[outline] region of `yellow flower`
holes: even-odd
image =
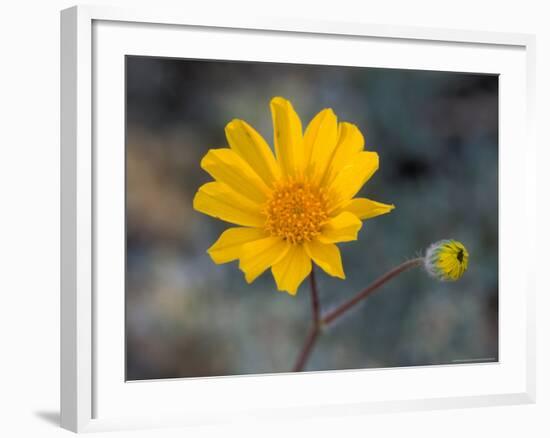
[[[332,109],[324,109],[315,116],[303,134],[301,120],[290,102],[280,97],[274,97],[270,104],[273,120],[275,157],[263,137],[243,120],[233,120],[226,126],[225,131],[230,148],[212,149],[202,158],[201,167],[216,180],[202,185],[194,197],[193,206],[198,211],[238,226],[226,230],[208,250],[213,261],[218,264],[239,260],[239,266],[249,284],[270,267],[278,289],[295,295],[299,286],[312,270],[312,260],[329,275],[345,279],[339,250],[335,243],[355,240],[364,220],[389,212],[395,207],[355,196],[378,168],[378,154],[363,150],[364,142],[362,134],[355,125],[338,121]]]
[[[431,245],[427,250],[424,260],[425,267],[429,274],[443,281],[457,281],[464,273],[468,267],[469,254],[464,245],[460,242],[453,240],[442,240]]]

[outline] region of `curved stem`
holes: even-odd
[[[386,283],[408,269],[422,265],[424,259],[421,257],[404,262],[380,277],[359,293],[322,317],[320,315],[320,309],[319,300],[314,271],[312,270],[310,276],[310,282],[312,309],[313,324],[310,330],[293,369],[294,372],[302,371],[310,355],[322,328],[329,325],[365,299]]]
[[[293,371],[296,372],[302,371],[310,355],[314,345],[320,332],[319,327],[314,325],[310,330],[307,337],[305,342],[293,368]]]
[[[387,282],[408,269],[422,265],[424,259],[420,257],[404,262],[380,277],[363,290],[356,295],[333,310],[323,317],[321,321],[322,325],[327,326],[370,295]]]
[[[311,298],[312,316],[313,324],[309,332],[305,342],[294,366],[293,371],[297,372],[302,370],[310,354],[320,332],[320,325],[321,319],[320,308],[320,304],[315,275],[315,270],[313,266],[310,275],[310,288]]]
[[[315,274],[315,270],[313,266],[310,275],[310,284],[311,300],[312,310],[313,322],[315,326],[319,325],[321,319],[320,312],[320,305],[319,296],[317,288]]]

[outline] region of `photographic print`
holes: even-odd
[[[203,60],[126,56],[126,379],[135,380],[439,365],[457,366],[467,363],[498,362],[498,75],[342,66]]]

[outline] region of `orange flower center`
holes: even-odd
[[[308,181],[300,179],[293,179],[277,183],[271,196],[265,207],[266,221],[265,229],[270,235],[280,237],[294,244],[300,244],[311,240],[320,233],[322,225],[327,219],[327,197],[323,190],[313,185]]]

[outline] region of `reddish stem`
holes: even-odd
[[[322,325],[327,326],[350,309],[366,298],[387,282],[397,276],[401,273],[413,267],[420,266],[423,262],[423,258],[416,258],[403,263],[380,277],[359,293],[330,312],[322,318]]]
[[[313,266],[310,275],[310,284],[311,300],[312,310],[313,322],[315,326],[318,326],[321,319],[320,312],[320,304],[315,275],[315,270]]]
[[[320,331],[318,326],[313,326],[310,330],[301,351],[299,356],[294,366],[293,371],[296,372],[302,371],[311,353],[313,347],[316,341]]]
[[[320,316],[320,305],[315,276],[313,268],[310,275],[310,283],[313,323],[293,369],[294,372],[302,371],[310,355],[322,328],[330,324],[343,315],[352,308],[361,302],[390,280],[407,270],[414,267],[422,265],[424,258],[417,258],[405,262],[391,270],[376,280],[363,290],[333,310],[329,312],[323,317]]]

